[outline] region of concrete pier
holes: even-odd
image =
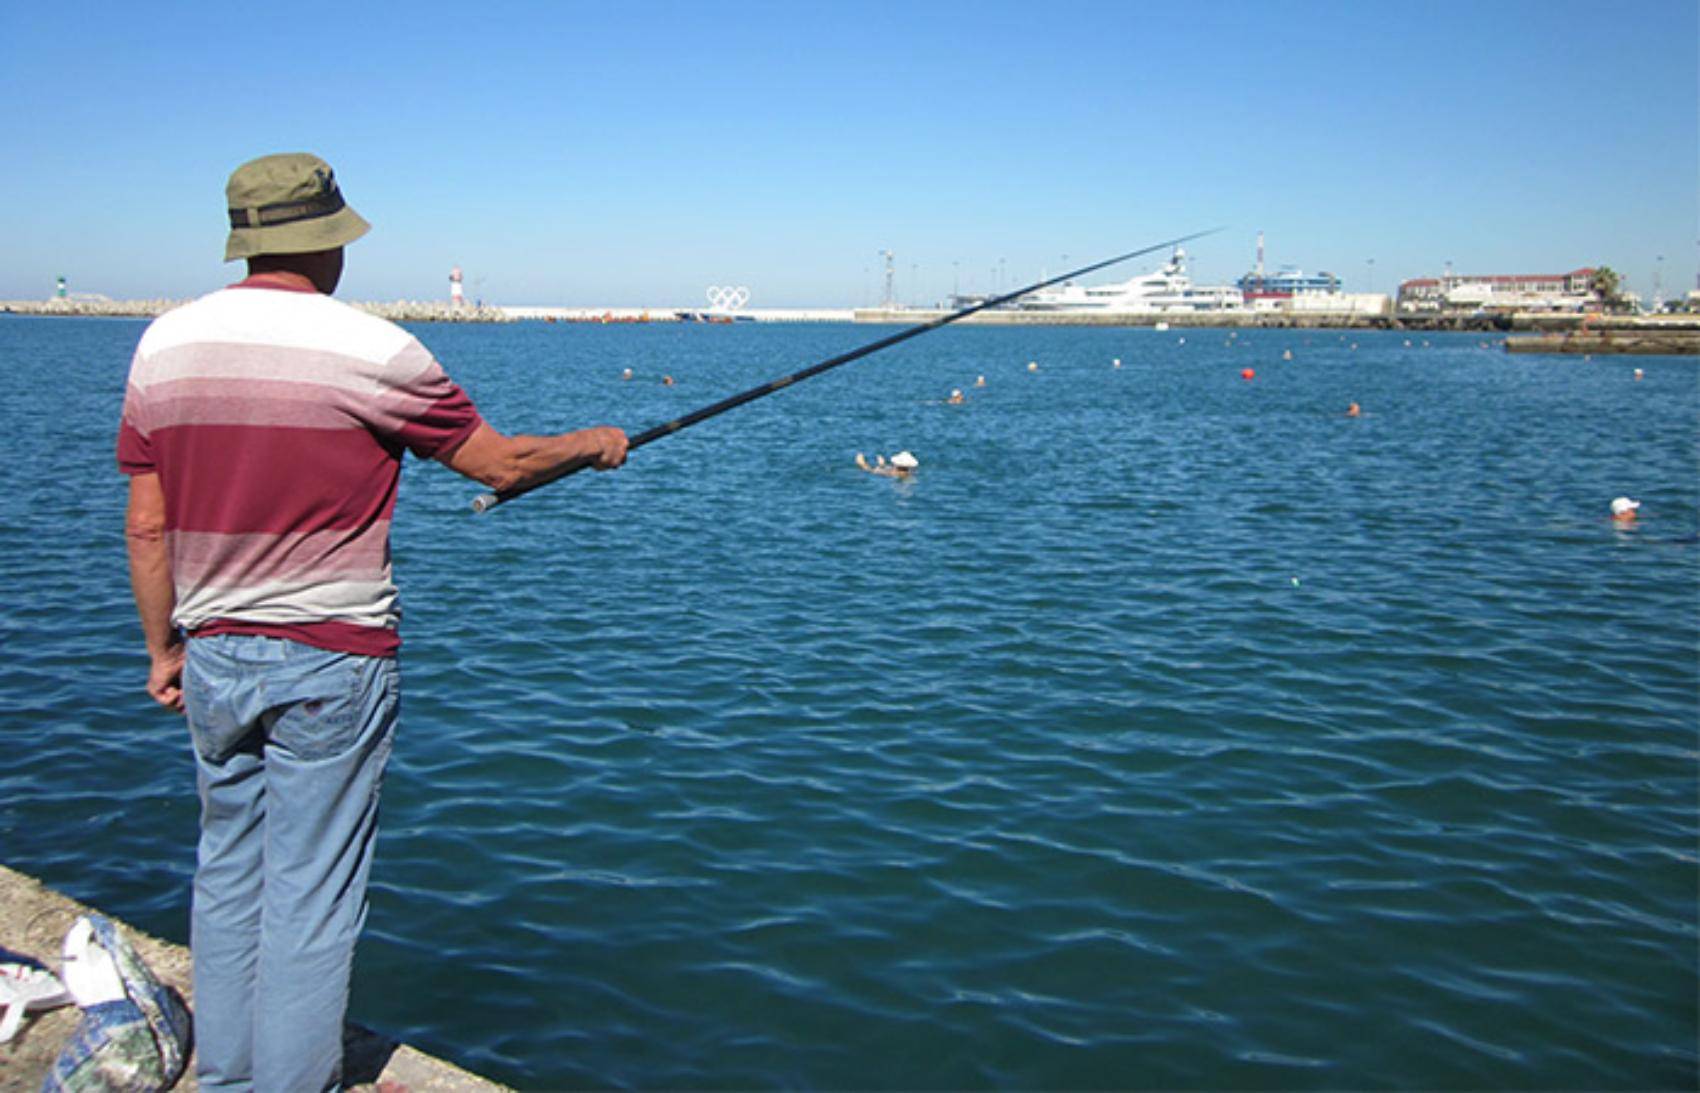
[[[1569,332],[1534,334],[1506,339],[1505,350],[1510,353],[1564,354],[1579,355],[1664,355],[1700,357],[1700,328],[1687,329],[1642,327],[1633,329],[1578,330]]]
[[[958,320],[965,325],[1002,326],[1072,326],[1154,328],[1160,324],[1169,329],[1223,328],[1385,329],[1399,329],[1403,324],[1392,316],[1373,314],[1231,310],[1188,312],[1075,312],[1008,309],[991,309]],[[935,309],[875,309],[856,309],[853,320],[859,323],[910,325],[932,321],[951,313]]]
[[[505,1088],[352,1023],[344,1031],[345,1083],[349,1089],[401,1093],[499,1093]],[[25,875],[0,865],[0,947],[31,957],[56,973],[60,970],[62,940],[76,918],[92,910]],[[56,1010],[28,1014],[20,1031],[11,1043],[0,1047],[0,1091],[37,1090],[80,1021],[80,1009],[70,1004]],[[175,989],[193,1007],[190,955],[188,949],[148,936],[109,916],[163,984]],[[187,1072],[174,1089],[198,1090],[191,1059]]]

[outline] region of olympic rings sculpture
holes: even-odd
[[[743,286],[716,286],[708,286],[706,295],[712,309],[720,311],[737,311],[747,305],[750,299],[750,290]]]

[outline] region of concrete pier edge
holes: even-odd
[[[357,1025],[349,1024],[344,1033],[346,1089],[357,1090],[381,1089],[386,1093],[502,1093],[504,1087]],[[76,918],[94,910],[24,874],[0,864],[0,947],[35,959],[57,974],[64,935]],[[0,1091],[36,1090],[80,1022],[80,1012],[73,1004],[55,1010],[30,1013],[12,1043],[0,1046]],[[189,949],[142,933],[108,914],[161,982],[177,990],[193,1006]],[[173,1088],[182,1091],[197,1091],[192,1058],[187,1072]]]

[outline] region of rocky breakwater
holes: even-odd
[[[516,321],[502,309],[497,307],[462,305],[458,306],[439,302],[395,301],[386,303],[372,302],[360,302],[352,305],[362,310],[394,322],[506,323]]]
[[[0,301],[0,314],[76,317],[153,318],[184,304],[187,300],[128,300],[50,299],[52,300]],[[497,307],[457,306],[437,302],[395,301],[391,302],[355,302],[351,306],[396,322],[446,322],[501,323],[514,321],[513,317]]]
[[[48,300],[0,301],[0,313],[27,315],[84,317],[153,318],[181,305],[188,301],[163,299],[117,301],[119,300],[57,298]]]

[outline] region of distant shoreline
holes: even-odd
[[[1511,338],[1507,348],[1541,352],[1652,352],[1686,354],[1700,352],[1700,315],[1640,316],[1606,316],[1571,313],[1428,313],[1384,315],[1315,312],[1237,311],[1179,313],[1072,313],[996,310],[965,317],[963,325],[1000,326],[1079,326],[1181,329],[1298,329],[1456,331],[1539,335],[1524,347]],[[929,322],[949,313],[936,309],[750,309],[732,314],[677,308],[594,308],[458,306],[437,302],[353,302],[357,308],[396,322],[447,323],[698,324],[851,322],[864,324],[905,325]],[[187,300],[51,300],[0,301],[0,314],[52,317],[153,318],[184,304]]]

